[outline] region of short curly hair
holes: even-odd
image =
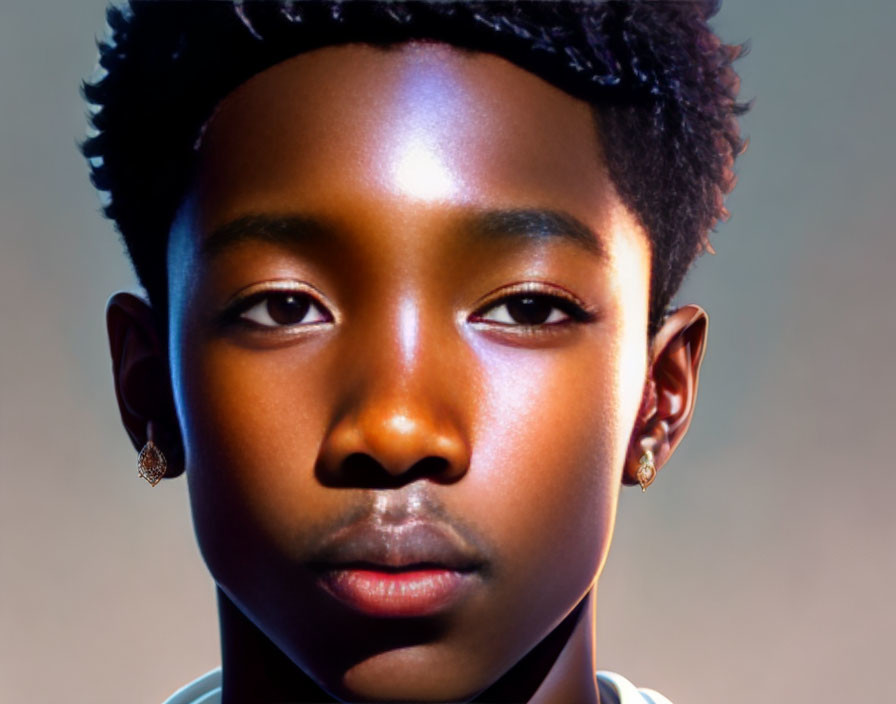
[[[648,333],[652,337],[695,256],[709,247],[708,234],[727,214],[722,199],[734,186],[733,162],[744,146],[737,119],[747,107],[737,102],[738,78],[731,65],[744,48],[722,44],[707,24],[718,8],[718,0],[490,1],[240,0],[161,1],[132,0],[128,6],[107,8],[108,38],[99,44],[102,77],[81,87],[92,108],[90,122],[96,132],[81,144],[95,188],[108,193],[104,211],[120,230],[139,279],[155,307],[167,307],[166,254],[168,230],[191,184],[197,137],[218,101],[249,77],[296,54],[334,44],[357,42],[386,46],[416,40],[432,40],[503,57],[590,104],[595,112],[610,175],[621,197],[648,232],[653,249]]]

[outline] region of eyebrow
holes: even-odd
[[[570,242],[589,254],[607,258],[602,241],[594,231],[583,222],[567,212],[548,209],[496,209],[490,210],[474,211],[461,217],[460,229],[472,238],[490,240],[500,239],[540,241],[561,240]],[[252,214],[239,217],[213,230],[204,240],[201,247],[202,256],[212,258],[237,244],[260,241],[289,246],[301,241],[320,240],[332,236],[337,228],[322,218],[297,214],[280,215],[264,214]]]
[[[241,243],[262,241],[274,244],[289,245],[300,241],[319,240],[332,233],[333,228],[321,218],[296,214],[282,215],[252,214],[239,217],[216,228],[205,238],[201,246],[201,254],[208,258],[213,258],[224,251]]]
[[[508,209],[477,212],[468,217],[463,223],[474,236],[490,239],[523,239],[537,241],[547,241],[556,239],[568,241],[590,254],[606,259],[606,254],[600,237],[588,225],[567,212],[547,209]]]

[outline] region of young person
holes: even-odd
[[[218,588],[223,666],[171,698],[177,703],[317,701],[666,702],[613,673],[595,673],[595,587],[610,544],[620,484],[650,485],[686,432],[693,411],[708,317],[694,304],[666,312],[671,297],[720,216],[740,142],[733,48],[723,45],[708,28],[712,2],[469,3],[139,2],[107,12],[112,35],[101,47],[102,77],[85,87],[96,132],[82,146],[149,299],[118,293],[107,313],[118,403],[143,476],[151,483],[186,472],[199,547]]]

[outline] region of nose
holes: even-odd
[[[323,440],[316,468],[318,477],[325,485],[376,488],[396,487],[424,478],[444,484],[456,482],[466,473],[470,460],[469,441],[461,426],[462,386],[451,382],[452,377],[443,366],[447,359],[444,348],[433,345],[417,345],[410,351],[400,335],[396,335],[396,342],[390,345],[381,338],[376,343],[360,348],[374,351],[360,359],[355,346],[345,368],[352,370],[345,381],[341,406]],[[425,353],[424,346],[430,347],[430,353]]]
[[[371,488],[400,486],[418,479],[428,478],[441,483],[453,483],[465,475],[469,462],[468,448],[455,425],[445,418],[439,418],[422,408],[420,402],[411,406],[397,397],[380,399],[340,418],[325,439],[318,462],[318,475],[325,484]]]

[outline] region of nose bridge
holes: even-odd
[[[410,296],[405,296],[399,300],[395,316],[396,320],[396,338],[398,349],[398,356],[403,367],[410,371],[420,363],[419,355],[420,339],[420,306],[414,302]]]
[[[419,386],[424,383],[424,378],[432,369],[424,358],[424,354],[434,341],[423,339],[423,334],[431,331],[422,328],[422,309],[411,293],[397,296],[394,302],[386,308],[380,307],[367,313],[363,322],[359,321],[355,345],[359,353],[356,357],[357,378],[353,381],[364,397],[391,397],[397,404],[402,397],[409,398],[420,392]]]
[[[409,294],[399,297],[380,329],[383,333],[369,336],[367,361],[362,367],[357,411],[365,425],[393,434],[406,435],[417,432],[425,432],[423,426],[433,426],[448,410],[450,403],[439,383],[439,342],[432,319],[424,323],[422,305]]]

